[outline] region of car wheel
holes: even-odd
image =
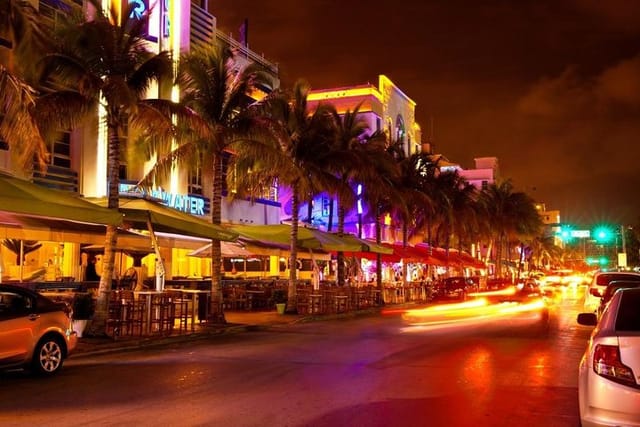
[[[39,375],[51,375],[56,373],[63,365],[63,347],[59,338],[53,337],[44,337],[38,344],[35,349],[32,362],[32,370]]]

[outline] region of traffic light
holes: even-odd
[[[597,243],[602,244],[608,244],[612,242],[615,238],[615,234],[611,226],[605,225],[601,225],[596,227],[593,231],[593,237]]]
[[[605,266],[609,264],[609,260],[608,258],[604,256],[599,256],[601,257],[587,257],[585,260],[588,266],[589,265],[596,265]]]
[[[573,240],[572,229],[572,225],[568,225],[564,224],[566,225],[561,225],[560,230],[556,233],[559,238],[564,242],[567,243]]]

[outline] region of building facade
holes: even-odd
[[[385,75],[379,75],[378,86],[366,84],[349,87],[311,90],[308,97],[308,106],[310,110],[314,109],[322,102],[327,102],[334,105],[340,115],[348,111],[353,111],[358,105],[361,117],[367,123],[371,133],[378,131],[385,132],[391,141],[397,141],[402,143],[406,155],[420,152],[422,135],[420,126],[416,121],[415,115],[416,103]],[[362,237],[373,236],[375,225],[371,214],[365,204],[358,202],[357,207],[348,212],[345,221],[345,232],[359,235],[358,225],[360,217],[366,219],[363,223]],[[314,199],[310,221],[314,225],[327,230],[330,214],[330,201],[327,195],[323,195]],[[393,225],[388,219],[385,223],[383,240],[392,240]],[[337,223],[337,207],[334,203],[332,219],[335,223],[331,225],[334,230]],[[300,218],[309,220],[307,216],[308,206],[304,205],[300,211]],[[356,191],[360,194],[367,189],[359,187]],[[286,209],[286,200],[282,200],[282,206]],[[290,212],[283,211],[283,216],[289,216]]]
[[[150,49],[155,52],[169,51],[176,60],[181,54],[216,42],[233,50],[239,67],[251,62],[258,63],[271,79],[272,86],[262,88],[253,95],[259,97],[280,85],[277,65],[252,51],[232,37],[221,33],[207,1],[166,0],[155,2],[148,0],[103,0],[102,5],[105,11],[115,6],[121,10],[128,4],[136,3],[135,13],[145,14],[151,8],[146,38]],[[26,178],[41,185],[66,191],[87,197],[104,197],[107,193],[107,131],[104,122],[104,112],[98,111],[93,119],[74,129],[60,131],[49,147],[50,158],[46,173],[21,171],[12,163],[7,144],[0,143],[0,170]],[[210,171],[177,164],[168,179],[157,182],[151,196],[164,201],[166,205],[205,219],[209,218],[209,198],[213,184]],[[222,222],[241,224],[259,224],[280,223],[280,206],[275,192],[252,202],[241,200],[230,202],[223,200]],[[47,276],[80,276],[77,260],[80,256],[81,248],[77,242],[61,246],[47,244],[31,262],[35,266],[55,264],[55,271]],[[187,257],[186,253],[202,243],[185,241],[182,247],[161,249],[168,277],[188,274],[200,276],[210,275],[208,263],[200,259]],[[155,160],[127,154],[131,152],[129,142],[134,140],[137,135],[129,135],[126,129],[122,138],[120,176],[122,196],[131,192],[140,179],[153,167]],[[96,13],[90,5],[82,0],[32,0],[31,4],[38,10],[48,25],[54,26],[58,18],[71,10],[80,11],[89,19]],[[179,87],[160,87],[156,85],[148,90],[148,98],[180,99]],[[3,56],[11,57],[11,47],[2,42]],[[149,257],[148,266],[151,273],[154,267],[153,257]],[[129,266],[122,265],[121,270]]]

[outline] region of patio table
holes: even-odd
[[[210,290],[188,289],[183,289],[179,290],[184,296],[188,296],[192,299],[191,310],[191,327],[193,331],[195,328],[196,319],[200,323],[207,319],[208,315],[209,303],[205,304],[206,308],[205,308],[203,313],[200,313],[200,299],[203,295],[205,296],[210,296],[211,292]]]

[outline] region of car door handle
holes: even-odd
[[[34,321],[39,319],[40,317],[40,315],[38,314],[30,314],[28,318],[29,318],[30,321]]]

